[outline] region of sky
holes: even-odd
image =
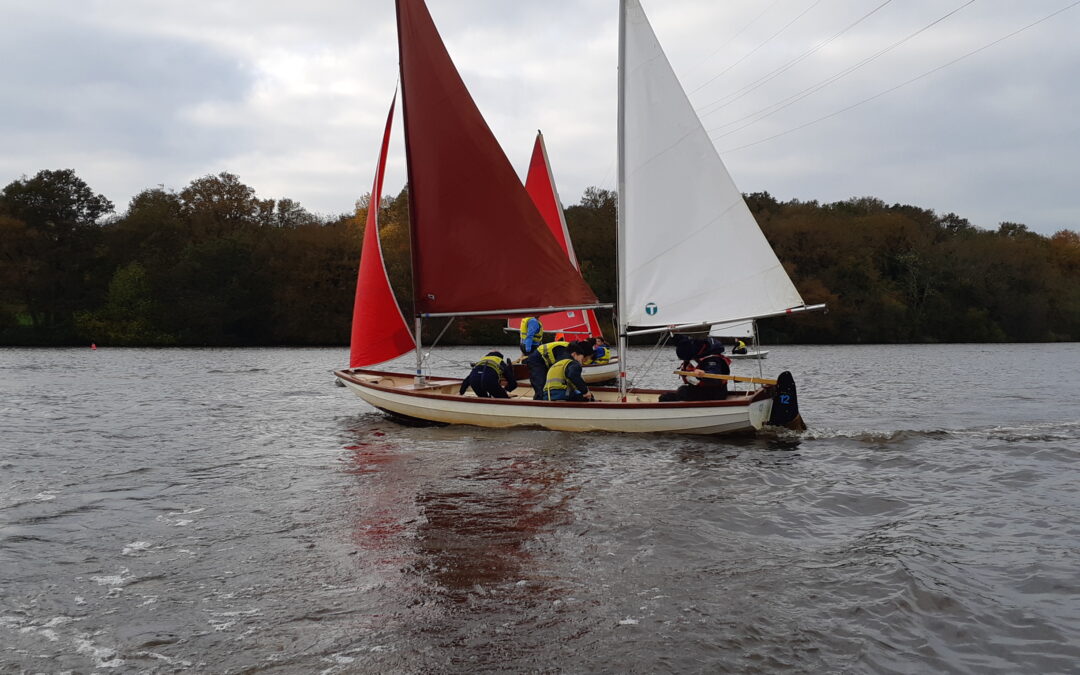
[[[1080,2],[1067,0],[641,0],[661,43],[736,183],[744,193],[766,191],[778,199],[829,202],[867,196],[958,215],[987,230],[1014,221],[1042,234],[1080,227]],[[398,79],[394,3],[390,0],[195,0],[186,3],[158,0],[0,0],[0,186],[45,169],[70,169],[123,212],[137,193],[158,186],[178,191],[199,177],[229,171],[264,198],[290,198],[319,215],[347,214],[370,189],[382,128]],[[563,204],[576,204],[587,187],[616,188],[617,0],[427,0],[430,11],[467,86],[515,168],[524,176],[537,129],[542,129]],[[395,195],[406,182],[399,109],[384,190]]]

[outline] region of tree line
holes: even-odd
[[[343,345],[348,343],[357,266],[369,202],[360,198],[354,213],[317,217],[291,199],[263,199],[229,172],[198,178],[179,191],[156,187],[137,194],[122,213],[70,170],[45,170],[9,183],[0,193],[0,345],[227,346],[256,345]],[[828,303],[829,312],[761,321],[761,335],[766,343],[842,343],[1080,341],[1080,236],[1068,229],[1046,238],[1017,223],[1001,223],[997,230],[980,229],[958,216],[867,197],[832,203],[777,200],[767,193],[752,193],[745,200],[807,303]],[[612,191],[589,187],[579,203],[566,209],[567,224],[586,280],[603,301],[616,298],[616,198]],[[407,188],[378,204],[383,252],[391,281],[406,317],[411,315]],[[497,321],[457,320],[440,340],[450,344],[499,344],[514,340]],[[444,327],[430,324],[429,342]],[[723,254],[703,264],[723,265]]]

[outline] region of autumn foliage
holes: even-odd
[[[122,214],[68,169],[16,180],[0,191],[0,345],[103,344],[120,345],[344,345],[348,339],[356,272],[368,204],[362,197],[354,213],[331,217],[313,215],[290,199],[261,199],[232,173],[201,177],[178,192],[154,187],[135,196]],[[766,343],[1080,341],[1080,235],[1067,229],[1046,238],[1017,223],[1003,223],[994,231],[976,228],[960,216],[862,198],[829,204],[777,200],[763,192],[745,199],[807,303],[828,303],[829,312],[761,322]],[[612,302],[616,294],[615,226],[616,202],[613,192],[591,187],[565,214],[583,274],[602,301]],[[411,315],[407,191],[381,203],[380,232],[389,275],[406,317]],[[512,340],[499,322],[458,320],[442,338],[443,343],[497,343]],[[696,263],[716,267],[724,265],[724,252]],[[424,341],[431,341],[444,325],[428,325]],[[527,273],[528,250],[517,252]]]

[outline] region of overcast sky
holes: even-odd
[[[737,184],[744,192],[767,191],[779,199],[834,201],[863,195],[957,214],[986,229],[1011,220],[1046,235],[1064,228],[1080,230],[1080,5],[954,63],[946,65],[1073,4],[1072,0],[641,0],[654,28]],[[132,196],[155,185],[178,190],[200,176],[229,170],[265,198],[292,198],[314,213],[333,215],[351,211],[357,198],[369,191],[381,129],[398,77],[393,0],[191,0],[0,0],[0,186],[43,169],[70,168],[123,212]],[[617,0],[428,0],[428,5],[463,78],[515,167],[524,175],[536,129],[543,129],[564,204],[576,204],[586,186],[615,187]],[[404,152],[398,119],[385,188],[395,194],[404,185]]]

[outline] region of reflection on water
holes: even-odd
[[[330,370],[345,361],[344,350],[0,350],[0,639],[2,672],[738,672],[1075,672],[1080,659],[1080,584],[1076,572],[1080,419],[1060,402],[1080,398],[1080,383],[1057,375],[1080,367],[1080,347],[1072,345],[1033,346],[1021,371],[1001,373],[1010,346],[774,348],[768,367],[796,372],[809,432],[726,439],[400,426],[333,385]],[[668,369],[641,376],[645,384],[665,385]],[[459,349],[448,353],[466,363],[476,350]]]

